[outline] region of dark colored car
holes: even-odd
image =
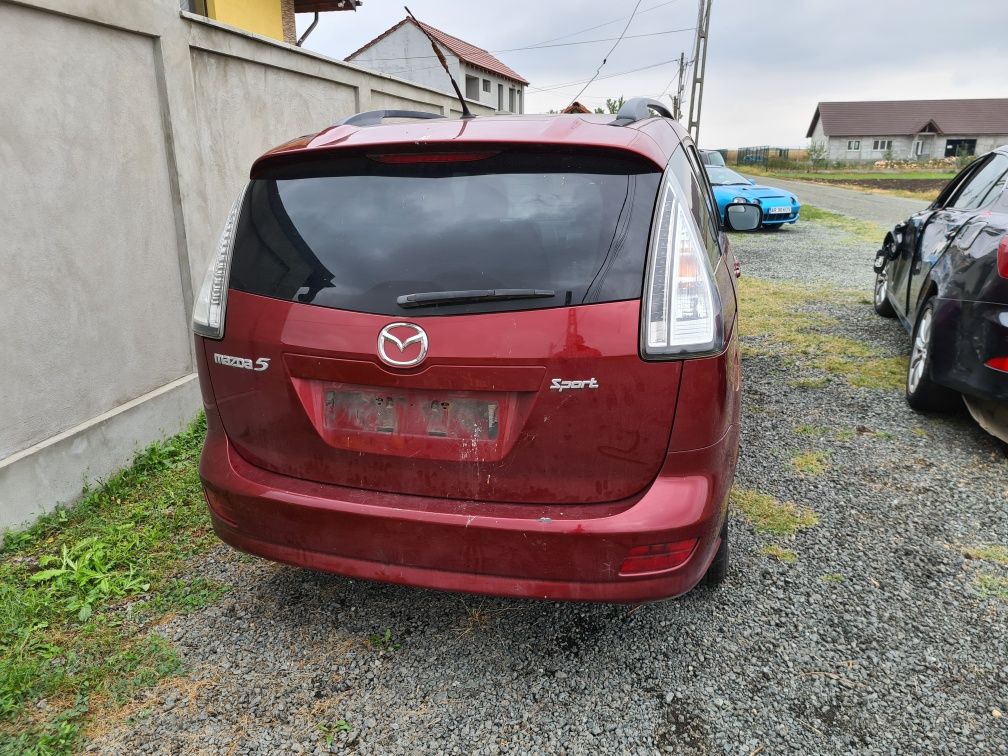
[[[971,163],[944,188],[931,206],[900,224],[886,237],[876,259],[875,311],[884,317],[897,317],[913,338],[905,395],[911,406],[918,409],[943,409],[958,401],[958,393],[985,427],[1003,416],[1008,397],[1008,159],[1008,147],[1002,147]]]
[[[726,504],[738,453],[740,371],[733,262],[695,146],[659,103],[635,98],[615,118],[573,115],[449,119],[392,111],[359,114],[319,133],[281,146],[260,158],[230,215],[194,312],[195,345],[209,431],[199,468],[216,533],[238,549],[278,561],[355,577],[459,591],[541,598],[630,602],[672,596],[723,578],[727,562]],[[752,227],[759,218],[739,208],[737,224]],[[383,125],[389,115],[416,121]]]

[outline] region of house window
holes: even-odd
[[[466,99],[477,100],[479,99],[479,90],[480,82],[479,77],[469,76],[465,76],[466,82]]]
[[[874,139],[873,142],[873,151],[879,151],[884,152],[892,149],[892,139]]]
[[[516,90],[513,88],[509,88],[509,111],[513,113],[516,112]]]
[[[848,140],[847,145],[847,151],[860,151],[860,140]]]
[[[504,89],[503,84],[498,84],[498,111],[504,111]]]
[[[949,139],[946,141],[944,157],[954,157],[960,155],[966,155],[970,156],[975,154],[977,139]]]
[[[482,79],[482,91],[485,93],[491,93],[491,82],[487,79]]]

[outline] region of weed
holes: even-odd
[[[352,731],[352,728],[345,719],[341,719],[333,723],[318,723],[317,728],[328,749],[331,747],[337,735],[341,733],[348,733]]]
[[[971,547],[963,547],[962,552],[968,559],[981,560],[1008,566],[1008,548],[995,544],[993,545],[987,545]]]
[[[794,551],[775,545],[765,545],[760,549],[760,553],[764,555],[784,563],[794,563],[797,559],[797,555]]]
[[[803,476],[810,477],[817,477],[823,474],[826,470],[826,466],[827,455],[822,452],[806,452],[795,456],[792,460],[792,464],[797,472]]]
[[[991,598],[1008,601],[1008,578],[985,573],[978,574],[975,580],[978,594],[983,598]]]
[[[840,441],[849,441],[854,439],[857,435],[855,431],[850,429],[840,429],[835,432],[835,438]]]
[[[374,650],[399,650],[400,644],[394,640],[390,629],[386,629],[383,634],[373,634],[369,636],[368,643]]]
[[[828,573],[821,576],[821,578],[824,582],[831,583],[839,583],[845,581],[845,576],[839,573]]]
[[[778,535],[794,535],[797,531],[811,527],[818,523],[818,516],[810,509],[803,507],[799,508],[792,502],[781,502],[771,495],[747,489],[733,488],[730,497],[732,504],[740,510],[753,526],[756,531]]]
[[[163,443],[154,444],[138,454],[131,466],[86,492],[77,506],[48,514],[26,530],[6,534],[0,561],[0,753],[55,753],[73,750],[98,701],[124,702],[132,693],[180,670],[180,662],[171,645],[139,624],[138,617],[148,619],[213,600],[222,587],[208,581],[184,581],[178,576],[189,560],[214,544],[196,468],[205,432],[205,419],[200,417],[184,432]],[[50,707],[40,711],[32,703],[45,697]]]
[[[809,425],[803,424],[795,427],[795,432],[804,435],[815,436],[813,437],[821,438],[825,436],[829,433],[829,429],[825,426]]]
[[[916,436],[922,438],[928,438],[928,433],[924,428],[920,426],[914,426],[910,431]]]

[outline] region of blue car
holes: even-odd
[[[778,228],[785,224],[793,224],[798,219],[800,207],[798,199],[792,194],[783,190],[767,186],[759,185],[726,167],[710,165],[705,165],[722,221],[726,223],[726,206],[733,203],[745,203],[758,205],[762,212],[762,226],[766,228]]]

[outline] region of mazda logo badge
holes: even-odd
[[[421,363],[426,357],[428,350],[428,338],[426,332],[417,325],[404,322],[395,322],[385,326],[379,333],[377,349],[379,358],[386,364],[395,367],[412,367]],[[408,349],[411,354],[413,344],[418,344],[417,353],[411,357],[406,356]],[[390,342],[393,346],[392,355],[386,350]],[[400,336],[393,334],[395,330],[400,330]]]

